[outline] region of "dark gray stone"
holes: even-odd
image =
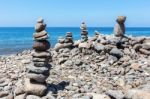
[[[117,57],[117,58],[121,58],[123,55],[123,53],[120,49],[114,48],[110,51],[110,54]]]
[[[48,76],[45,76],[42,74],[29,73],[28,72],[27,77],[30,79],[36,81],[40,83],[44,83],[47,77]]]
[[[31,66],[27,66],[27,70],[32,73],[42,74],[46,72],[49,72],[49,68],[45,67],[39,67]]]

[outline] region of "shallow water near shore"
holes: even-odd
[[[32,36],[34,32],[34,28],[32,27],[1,27],[0,30],[0,55],[13,54],[18,53],[24,51],[22,50],[32,49],[33,40]],[[80,39],[80,28],[78,27],[48,27],[47,30],[49,34],[50,37],[49,40],[51,43],[51,45],[53,48],[56,43],[59,36],[64,37],[67,31],[68,32],[72,32],[74,40],[76,40]],[[140,28],[126,28],[126,35],[135,36],[135,37],[140,36],[150,37],[150,28],[138,27]],[[90,27],[88,28],[89,36],[93,36],[94,35],[94,31],[99,31],[100,33],[108,35],[113,33],[113,28],[111,27]]]

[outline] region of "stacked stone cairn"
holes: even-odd
[[[114,37],[115,41],[114,44],[119,48],[121,48],[123,43],[125,42],[123,41],[128,41],[128,39],[125,35],[125,24],[124,24],[126,20],[126,17],[124,16],[119,16],[116,21],[117,22],[114,28],[114,32],[115,38]]]
[[[46,91],[47,91],[46,80],[49,75],[49,73],[50,65],[48,64],[49,60],[51,57],[50,52],[46,51],[50,48],[50,44],[47,40],[48,38],[48,34],[45,29],[46,28],[46,24],[45,24],[43,19],[41,18],[40,17],[37,21],[37,23],[35,27],[35,32],[33,36],[35,41],[34,45],[33,46],[34,52],[32,53],[33,59],[33,65],[28,67],[27,68],[27,79],[25,81],[25,87],[26,93],[34,95],[41,96],[45,95]]]
[[[57,51],[58,51],[63,48],[69,48],[69,49],[73,47],[74,42],[73,41],[72,33],[71,32],[67,32],[65,38],[61,37],[59,37],[58,42],[55,46],[54,50],[55,49]]]
[[[91,48],[91,43],[88,39],[88,34],[87,27],[85,23],[86,22],[82,22],[80,29],[81,29],[81,40],[78,46],[81,52],[86,52],[86,48],[87,49]]]
[[[72,43],[73,45],[73,40],[72,33],[71,32],[67,32],[66,34],[65,43]]]
[[[116,37],[123,37],[125,33],[125,24],[124,24],[126,20],[126,17],[124,16],[119,16],[116,21],[117,22],[115,26],[114,31]]]
[[[80,29],[81,29],[81,42],[86,42],[88,39],[88,34],[87,27],[85,23],[86,22],[82,22]]]
[[[97,31],[95,31],[95,34],[93,38],[92,37],[92,41],[96,41],[100,35],[101,34]]]

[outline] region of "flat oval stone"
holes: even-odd
[[[33,46],[33,49],[35,49],[39,51],[44,51],[49,49],[50,47],[50,43],[49,42],[45,40],[46,41],[36,41]]]
[[[33,57],[40,58],[46,58],[51,56],[50,52],[47,51],[43,52],[34,51],[32,54]]]
[[[27,66],[27,71],[28,71],[32,73],[42,74],[46,72],[49,72],[49,68],[45,67],[41,67],[31,66]]]
[[[46,40],[50,37],[47,35],[33,39],[36,41],[39,41]]]
[[[47,35],[47,33],[44,29],[43,31],[34,33],[33,36],[35,38],[43,37],[43,36]]]
[[[50,58],[37,58],[33,57],[32,61],[35,62],[48,62]]]
[[[34,66],[39,67],[44,67],[48,65],[48,62],[34,62]]]
[[[44,76],[43,74],[29,73],[28,72],[27,77],[30,79],[36,81],[40,83],[44,83],[47,77],[48,76]]]

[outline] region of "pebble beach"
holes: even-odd
[[[131,37],[125,36],[125,28],[124,23],[127,17],[121,16],[116,20],[115,32],[114,35],[103,35],[97,31],[94,36],[88,39],[88,29],[85,22],[83,22],[80,27],[81,31],[81,40],[73,40],[71,32],[67,32],[65,38],[58,38],[57,44],[52,48],[46,43],[42,43],[48,38],[44,35],[47,35],[47,32],[42,32],[45,31],[46,26],[43,22],[43,19],[38,19],[35,29],[34,37],[35,41],[32,50],[26,50],[22,52],[17,54],[7,55],[0,56],[0,99],[149,99],[150,95],[150,38],[142,37]],[[41,68],[49,65],[48,71],[49,73],[45,75],[45,70]],[[34,72],[36,75],[28,75]],[[44,75],[45,78],[42,77],[37,75]],[[36,66],[40,69],[35,69]],[[42,60],[46,58],[48,60]],[[44,65],[40,65],[44,63]]]

